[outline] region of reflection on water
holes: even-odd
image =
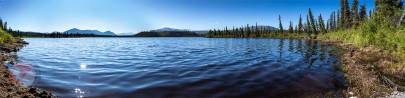
[[[34,86],[54,91],[56,95],[63,97],[145,97],[149,98],[166,97],[184,98],[195,97],[292,97],[317,94],[337,90],[343,87],[344,83],[343,74],[339,71],[340,65],[338,57],[338,51],[335,47],[321,45],[319,42],[313,41],[282,39],[218,39],[196,38],[76,38],[62,39],[28,38],[27,40],[30,44],[19,52],[19,61],[33,65],[39,73],[36,79]]]

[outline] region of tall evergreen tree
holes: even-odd
[[[390,19],[392,24],[400,25],[402,19],[399,19],[404,17],[402,17],[403,13],[403,0],[376,0],[376,11],[377,15],[382,15],[388,19]]]
[[[336,25],[337,23],[336,28],[338,29],[342,29],[343,25],[342,17],[341,12],[339,9],[336,16]]]
[[[377,13],[379,13],[383,15],[384,16],[389,17],[396,16],[400,10],[401,11],[403,8],[403,0],[375,0],[376,7]]]
[[[358,8],[359,4],[358,0],[353,0],[352,9],[351,8],[352,12],[351,10],[352,14],[353,18],[352,17],[352,22],[354,26],[357,26],[359,23],[360,18],[359,17],[359,13]]]
[[[332,19],[328,19],[326,25],[326,30],[330,30],[331,26],[330,28],[331,20]]]
[[[283,27],[282,22],[281,16],[279,14],[279,33],[283,33],[284,31]]]
[[[344,14],[344,18],[343,16],[344,20],[344,28],[350,28],[352,25],[352,15],[351,17],[352,13],[350,10],[350,9],[349,5],[348,0],[343,0],[344,2],[343,8],[344,7],[343,9],[345,10],[343,10]]]
[[[339,28],[342,29],[343,29],[346,23],[345,24],[346,20],[345,22],[346,18],[345,13],[346,11],[345,6],[345,2],[347,2],[347,0],[340,0],[340,9],[338,13],[339,19]]]
[[[0,29],[4,29],[3,26],[3,21],[4,20],[0,19]]]
[[[360,13],[359,18],[360,21],[365,21],[363,20],[367,19],[366,5],[365,7],[365,5],[361,5]]]
[[[324,21],[321,14],[320,16],[319,14],[318,19],[319,24],[318,22],[319,26],[319,31],[322,33],[327,33],[327,32]]]
[[[294,22],[290,21],[289,30],[288,28],[288,33],[294,33],[293,23]]]
[[[335,12],[332,12],[332,15],[331,13],[328,23],[329,21],[328,26],[328,30],[333,31],[335,27],[334,25],[335,23]]]
[[[337,22],[337,18],[335,10],[332,15],[333,19],[332,17],[332,29],[331,27],[332,31],[335,31],[337,28],[338,23]]]
[[[303,29],[302,16],[300,14],[298,26],[298,31],[297,29],[298,33],[303,33]]]
[[[305,24],[306,24],[304,28],[306,28],[303,30],[307,30],[305,32],[310,35],[312,32],[312,26],[311,28],[312,25],[310,21],[310,19],[309,15],[307,15],[306,20],[307,20]]]
[[[317,34],[318,33],[317,30],[317,22],[314,21],[316,21],[312,13],[311,8],[309,8],[308,13],[310,23],[309,24],[311,25],[310,28],[311,26],[310,30],[311,28],[311,33],[313,33]]]
[[[5,22],[3,26],[3,29],[6,30],[7,30],[8,26],[7,28],[7,22]]]

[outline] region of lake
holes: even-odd
[[[319,42],[313,41],[285,39],[209,38],[190,37],[188,38],[61,38],[57,39],[51,38],[26,38],[23,39],[31,43],[18,52],[18,62],[24,64],[32,65],[36,73],[35,80],[31,86],[51,91],[56,95],[62,97],[134,97],[159,98],[163,97],[179,98],[236,97],[244,97],[248,98],[263,97],[287,97],[310,96],[331,91],[335,91],[343,88],[345,83],[344,76],[341,70],[340,51],[337,47],[323,45]]]

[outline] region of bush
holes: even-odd
[[[0,43],[9,43],[15,41],[14,37],[12,36],[7,32],[3,30],[0,30]]]

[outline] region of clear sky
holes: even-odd
[[[287,24],[291,19],[295,24],[298,19],[297,17],[301,14],[305,16],[308,8],[312,8],[313,12],[317,15],[322,14],[326,20],[332,11],[339,9],[339,0],[0,0],[0,16],[3,20],[8,21],[9,26],[15,29],[26,31],[48,32],[57,31],[64,31],[72,28],[87,29],[96,29],[102,31],[110,30],[117,33],[137,32],[147,30],[156,29],[164,27],[170,27],[182,29],[205,30],[216,28],[222,28],[226,26],[239,26],[247,24],[254,24],[257,22],[261,25],[269,25],[278,27],[278,15],[282,16],[284,25],[289,25]],[[374,6],[373,0],[359,0],[361,4],[366,4],[369,9]]]

